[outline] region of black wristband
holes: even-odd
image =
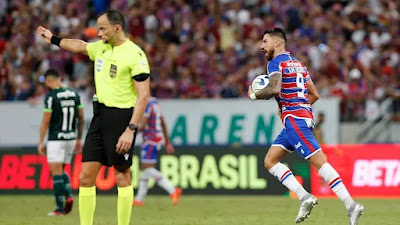
[[[62,39],[63,38],[58,37],[53,35],[51,38],[51,43],[60,47],[60,43]]]

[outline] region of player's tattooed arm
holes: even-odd
[[[280,73],[274,73],[270,75],[269,76],[269,80],[270,82],[266,87],[255,93],[257,99],[269,99],[273,97],[281,92],[282,74]]]

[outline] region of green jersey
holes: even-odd
[[[48,135],[48,140],[72,140],[77,138],[76,129],[78,114],[78,109],[82,107],[79,94],[74,90],[70,88],[61,88],[52,90],[46,95],[44,105],[44,112],[51,112],[51,117]]]

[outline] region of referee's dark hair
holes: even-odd
[[[269,29],[264,31],[264,34],[269,34],[271,36],[276,36],[282,38],[285,42],[286,45],[287,41],[287,40],[285,32],[282,28],[276,28],[272,29]]]
[[[98,17],[102,16],[102,15],[106,14],[108,21],[113,25],[119,25],[121,26],[123,31],[125,31],[125,19],[121,12],[117,10],[108,9],[108,10],[98,15]]]
[[[61,77],[60,76],[58,72],[56,71],[58,70],[53,69],[49,69],[45,72],[44,77],[46,78],[50,76],[57,78]]]

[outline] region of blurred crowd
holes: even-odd
[[[41,82],[41,75],[49,68],[56,68],[62,75],[65,83],[74,87],[86,98],[90,99],[94,92],[93,75],[93,65],[87,56],[72,54],[45,43],[35,34],[36,27],[40,25],[49,28],[58,36],[93,41],[97,40],[96,22],[97,14],[108,8],[120,9],[126,17],[128,37],[144,49],[150,61],[152,94],[160,99],[169,98],[235,98],[247,96],[247,88],[255,76],[266,73],[266,61],[260,49],[263,30],[281,26],[287,31],[288,41],[287,49],[307,66],[310,74],[322,97],[337,97],[341,99],[341,121],[359,121],[376,116],[381,102],[389,97],[394,100],[393,109],[395,121],[400,119],[400,1],[396,0],[214,0],[114,0],[107,1],[91,0],[1,0],[0,8],[0,101],[27,100],[33,104],[42,100],[47,90]]]

